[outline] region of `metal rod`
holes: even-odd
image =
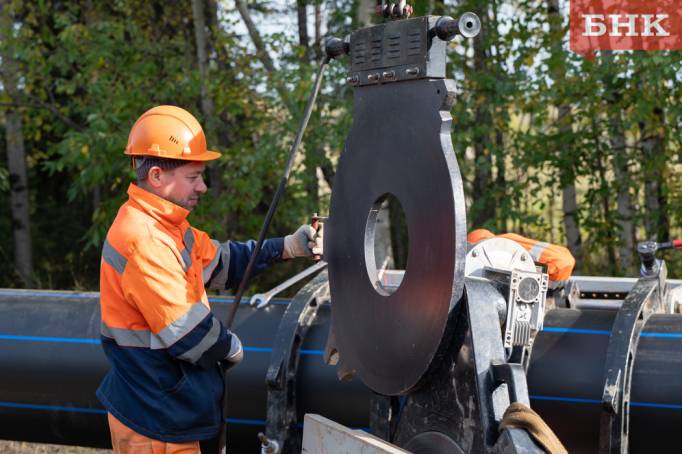
[[[283,176],[282,176],[267,213],[256,244],[240,284],[228,317],[226,325],[228,329],[232,326],[243,295],[246,289],[258,256],[269,227],[280,200],[285,190],[286,186],[294,161],[296,153],[300,145],[314,106],[321,84],[322,77],[325,69],[331,59],[328,55],[321,63],[316,77],[314,86],[305,109],[297,135],[289,153],[288,159]]]

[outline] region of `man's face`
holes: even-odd
[[[155,189],[155,193],[163,198],[172,202],[190,211],[198,204],[200,196],[207,191],[207,187],[203,179],[203,173],[205,169],[205,163],[192,161],[185,165],[176,168],[172,170],[162,170],[157,167],[150,169],[150,182]],[[160,172],[157,176],[153,175],[157,168]]]

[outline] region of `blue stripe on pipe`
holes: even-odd
[[[68,407],[62,406],[30,404],[7,402],[0,402],[0,407],[11,408],[36,410],[57,411],[90,414],[106,414],[107,410],[99,408]],[[241,425],[265,425],[267,421],[257,419],[225,418],[226,423]]]
[[[670,333],[650,332],[642,332],[639,337],[644,337],[665,338],[669,338],[682,339],[682,334],[678,333]]]
[[[610,331],[606,330],[579,329],[573,328],[551,327],[544,327],[542,331],[547,332],[558,333],[581,334],[607,335],[610,335]]]
[[[101,344],[100,339],[79,338],[57,337],[34,336],[14,335],[0,334],[0,340],[45,342],[60,343],[97,344]],[[546,332],[576,334],[585,334],[608,335],[611,334],[605,330],[595,330],[564,328],[550,327],[543,330]],[[642,332],[639,336],[646,337],[663,338],[682,339],[682,333],[670,333]],[[243,350],[254,352],[263,352],[267,353],[272,352],[272,348],[266,347],[251,347],[245,346]],[[325,353],[321,350],[311,349],[303,349],[299,352],[303,355],[312,355],[321,356]]]
[[[209,297],[209,302],[214,303],[221,303],[230,304],[234,302],[234,298]],[[268,304],[281,305],[288,305],[291,299],[272,299]],[[241,299],[240,305],[249,304],[250,298],[246,296]]]
[[[8,402],[0,402],[0,407],[11,408],[25,409],[38,410],[57,411],[77,413],[98,414],[106,414],[107,412],[105,409],[95,408],[71,407],[48,405],[31,404]]]
[[[630,407],[641,407],[658,408],[671,409],[675,409],[679,410],[682,409],[682,405],[668,404],[646,403],[634,402],[630,402]]]
[[[0,334],[0,340],[30,341],[44,342],[63,343],[95,344],[101,344],[100,339],[76,338],[52,337],[32,336],[10,335],[4,335]]]
[[[75,338],[51,337],[31,336],[9,335],[0,334],[0,340],[21,341],[47,342],[58,343],[99,344],[101,344],[101,339]],[[256,347],[244,346],[243,349],[248,352],[267,353],[271,353],[273,348],[267,347]],[[302,349],[300,352],[301,355],[314,355],[321,356],[325,353],[321,350],[307,349]]]
[[[41,292],[19,291],[8,291],[0,291],[0,295],[17,296],[35,296],[50,297],[48,296],[61,297],[75,299],[98,298],[100,294],[96,292],[90,293],[72,293],[50,292]]]
[[[599,400],[594,399],[574,398],[553,396],[529,395],[530,400],[554,401],[575,403],[598,404],[603,403]],[[638,402],[630,402],[630,407],[656,408],[669,409],[682,410],[682,405]]]
[[[12,291],[10,290],[1,290],[0,295],[15,296],[38,297],[57,297],[69,299],[84,299],[99,298],[99,292],[85,293],[73,293],[51,292]],[[209,302],[222,303],[233,303],[235,298],[226,297],[209,297]],[[291,299],[278,298],[271,300],[270,304],[283,305],[288,305]],[[250,297],[246,296],[242,298],[241,304],[248,304]]]
[[[243,350],[246,352],[261,352],[268,353],[272,352],[272,348],[266,347],[255,347],[243,346]]]
[[[249,425],[266,426],[266,420],[254,419],[232,418],[224,418],[224,422],[228,424],[243,425]]]
[[[269,347],[254,347],[244,346],[243,349],[247,352],[253,352],[270,353],[274,350]],[[316,355],[321,356],[325,353],[321,350],[309,349],[301,349],[300,352],[301,355]]]
[[[601,404],[601,400],[591,399],[578,398],[562,397],[554,396],[534,395],[529,395],[530,400],[555,401],[578,403]]]
[[[550,327],[545,327],[542,331],[557,333],[580,334],[610,335],[610,332],[607,330],[600,330],[580,329],[572,328]],[[641,332],[640,337],[666,338],[677,339],[682,339],[682,333],[672,333],[650,332]]]
[[[73,413],[92,414],[99,414],[103,415],[107,413],[106,409],[96,408],[70,407],[53,405],[31,404],[11,402],[0,402],[0,408],[8,408],[34,410],[49,411],[56,411]],[[601,401],[594,399],[571,398],[565,397],[552,396],[530,395],[530,400],[557,401],[575,403],[600,404]],[[228,424],[243,425],[251,425],[264,426],[267,421],[259,419],[231,418],[227,418],[223,421]],[[682,410],[682,405],[632,402],[629,405],[633,407],[657,408]],[[369,431],[369,428],[358,428],[361,430]],[[302,427],[301,423],[297,423],[299,427]]]

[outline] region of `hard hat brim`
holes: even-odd
[[[178,160],[191,161],[209,161],[218,159],[221,157],[221,153],[214,151],[207,151],[201,154],[197,155],[172,155],[174,156],[160,154],[161,155],[150,152],[148,153],[132,153],[126,150],[123,154],[130,156],[142,156],[157,157],[161,158]]]
[[[209,161],[218,159],[221,157],[221,153],[214,151],[206,151],[206,152],[196,156],[181,157],[173,158],[174,159],[186,160],[191,161]]]

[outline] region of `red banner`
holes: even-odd
[[[594,58],[594,52],[598,50],[682,50],[682,0],[570,0],[570,49],[589,58]]]

